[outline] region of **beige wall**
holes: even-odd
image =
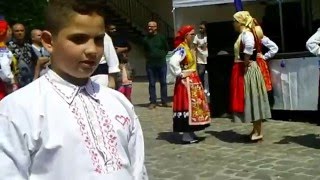
[[[312,8],[313,20],[320,19],[320,0],[314,0],[310,1],[312,2]]]
[[[173,27],[173,22],[172,5],[172,0],[141,0],[141,2],[142,2],[151,9],[151,10],[159,15],[160,15],[160,17]]]
[[[234,12],[234,7],[231,3],[231,5],[208,6],[198,7],[193,7],[191,11],[190,8],[185,8],[178,10],[183,16],[178,18],[181,20],[179,22],[198,24],[201,20],[205,20],[209,22],[231,20]],[[165,21],[173,26],[172,0],[142,0],[142,2],[155,12],[159,14]],[[130,53],[130,61],[132,65],[135,69],[138,76],[146,76],[145,68],[145,64],[146,60],[145,61],[143,49],[139,44],[130,43],[132,44],[132,50]],[[260,18],[264,12],[260,12],[265,8],[263,6],[259,6],[246,5],[246,8],[252,12],[252,14],[258,18]]]
[[[175,12],[176,16],[175,17],[175,21],[176,27],[178,27],[182,25],[187,24],[197,25],[200,21],[204,20],[208,22],[232,21],[232,17],[235,12],[235,9],[233,4],[225,4],[221,5],[215,5],[199,7],[186,8],[176,9]],[[254,3],[249,3],[245,5],[246,10],[250,11],[251,16],[252,15],[259,20],[261,19],[264,14],[265,8],[265,6],[260,4]]]
[[[191,11],[190,8],[175,9],[176,13],[180,13],[184,15],[176,18],[176,22],[179,26],[186,23],[197,24],[202,20],[205,20],[209,22],[217,22],[221,21],[232,20],[232,16],[234,12],[234,7],[232,3],[227,5],[217,5],[211,6],[193,7]],[[160,15],[165,21],[173,26],[173,21],[172,4],[172,0],[140,0],[156,13]],[[254,16],[258,19],[261,19],[264,13],[265,6],[259,3],[255,2],[248,2],[244,4],[246,10],[249,10],[253,16]],[[313,7],[313,12],[312,10],[314,20],[320,18],[320,0],[311,0]],[[300,0],[284,0],[285,2],[296,1],[302,1]]]
[[[146,76],[145,68],[146,60],[144,56],[144,51],[142,46],[132,42],[130,42],[130,44],[132,48],[129,54],[129,59],[131,66],[135,69],[136,75],[137,76]]]
[[[187,8],[175,9],[175,13],[179,15],[175,20],[176,24],[180,25],[188,23],[189,24],[198,24],[201,20],[205,20],[209,22],[216,22],[223,21],[232,20],[232,16],[235,11],[233,4],[225,4],[221,5],[206,6]],[[172,10],[172,0],[143,0],[141,1],[156,13],[160,15],[165,21],[173,26],[174,22]],[[257,3],[246,3],[245,6],[246,10],[248,10],[255,16],[259,19],[264,13],[264,8],[266,7]]]
[[[210,22],[215,22],[232,20],[232,16],[235,11],[233,4],[225,4],[221,5],[207,6],[187,8],[176,9],[175,12],[177,15],[175,20],[176,26],[180,26],[184,24],[192,24],[196,25],[202,20]],[[165,21],[173,26],[173,21],[172,4],[172,0],[140,0],[156,13],[160,15]],[[145,59],[143,53],[143,49],[140,45],[133,44],[132,51],[130,55],[131,63],[136,70],[138,76],[142,76],[146,74],[145,71]],[[244,4],[246,10],[250,11],[251,14],[259,20],[264,16],[265,6],[259,3],[253,2],[255,3],[249,2]],[[314,20],[320,18],[320,0],[312,0]],[[298,1],[296,0],[285,0],[288,1]]]

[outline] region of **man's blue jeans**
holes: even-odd
[[[156,104],[157,97],[156,94],[156,83],[158,79],[160,83],[161,95],[161,102],[163,103],[167,103],[168,99],[167,94],[167,84],[166,80],[167,70],[167,65],[165,64],[161,66],[151,66],[147,64],[146,66],[146,70],[149,82],[149,97],[150,103],[155,104]]]

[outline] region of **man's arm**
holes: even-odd
[[[130,49],[127,47],[115,47],[117,55],[118,54],[120,54],[128,51]]]
[[[131,50],[131,46],[126,38],[123,38],[122,40],[122,44],[121,46],[117,46],[115,47],[117,54],[125,53],[130,51]]]
[[[267,60],[275,56],[275,55],[278,51],[279,49],[277,45],[271,40],[268,37],[264,36],[261,41],[263,45],[267,47],[270,50],[263,55],[263,59]]]
[[[39,59],[39,58],[35,52],[34,51],[31,45],[29,44],[28,43],[29,49],[30,54],[31,52],[31,63],[33,63],[34,67],[35,67]]]
[[[169,50],[169,47],[168,42],[165,36],[163,36],[164,49],[166,53],[167,54]]]
[[[198,38],[197,34],[194,38],[193,43],[196,48],[198,47]]]
[[[320,42],[320,27],[317,32],[312,36],[309,39],[306,43],[306,48],[312,53],[317,56],[320,56],[320,44],[319,46]]]
[[[104,52],[107,64],[108,64],[108,86],[111,88],[115,89],[116,85],[116,81],[117,73],[121,72],[120,71],[119,66],[119,61],[113,44],[111,39],[109,35],[106,34],[105,36],[104,43]]]
[[[40,73],[41,71],[44,67],[50,60],[48,57],[40,57],[37,62],[35,68],[34,76],[34,80],[35,80],[40,77]]]

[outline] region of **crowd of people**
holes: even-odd
[[[10,27],[4,19],[0,19],[0,89],[1,93],[0,110],[0,166],[4,169],[0,174],[0,179],[22,179],[27,180],[42,179],[46,180],[57,179],[112,179],[116,180],[131,179],[137,180],[148,179],[144,161],[144,138],[139,120],[130,101],[134,74],[129,62],[129,54],[131,47],[126,38],[118,33],[115,25],[111,24],[105,25],[102,6],[97,0],[92,2],[76,0],[64,1],[49,1],[46,13],[46,30],[35,29],[31,31],[31,44],[26,39],[26,31],[23,24],[17,23]],[[200,22],[198,35],[193,26],[189,25],[182,26],[178,31],[174,41],[175,48],[167,66],[166,58],[169,48],[166,38],[157,31],[157,23],[151,20],[148,24],[148,34],[144,39],[144,47],[147,61],[146,68],[149,84],[149,109],[157,108],[156,81],[160,80],[161,107],[173,107],[173,132],[183,133],[181,141],[185,144],[199,143],[202,139],[194,133],[209,127],[211,122],[210,110],[203,86],[205,79],[204,75],[208,54],[206,27],[206,22]],[[262,122],[272,117],[267,92],[272,89],[269,70],[266,61],[274,56],[278,50],[277,45],[266,36],[255,18],[246,11],[241,11],[234,14],[234,29],[240,34],[234,45],[235,56],[230,89],[231,97],[230,108],[233,114],[233,121],[251,122],[254,126],[248,137],[252,141],[256,142],[263,139]],[[176,77],[173,104],[169,103],[167,92],[167,70]],[[308,50],[320,56],[320,29],[307,43]],[[264,54],[261,50],[264,45],[270,50]]]

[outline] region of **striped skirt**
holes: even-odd
[[[259,120],[267,119],[271,118],[271,113],[266,86],[264,80],[263,76],[258,65],[255,61],[253,61],[244,76],[244,87],[245,85],[244,92],[244,113],[235,113],[234,115],[234,119],[232,119],[236,122],[253,122]]]

